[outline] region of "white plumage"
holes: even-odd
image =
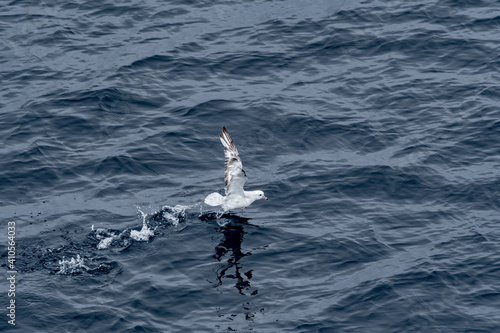
[[[243,187],[246,181],[247,177],[242,167],[242,163],[239,157],[238,151],[234,143],[225,127],[223,127],[222,132],[219,136],[224,148],[225,160],[225,197],[216,192],[209,194],[205,199],[205,203],[211,206],[221,206],[224,211],[232,210],[238,208],[243,209],[248,206],[256,200],[263,199],[267,200],[263,191],[245,191]]]

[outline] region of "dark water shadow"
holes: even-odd
[[[217,283],[214,283],[214,287],[220,287],[225,279],[233,280],[236,288],[241,295],[256,295],[258,290],[251,290],[251,286],[250,281],[253,275],[253,269],[247,270],[241,262],[242,258],[252,255],[251,251],[245,252],[242,251],[242,244],[246,233],[244,228],[250,226],[259,227],[249,223],[250,219],[231,214],[224,214],[218,219],[216,213],[203,214],[200,218],[202,221],[213,222],[217,222],[217,229],[223,236],[222,240],[216,245],[213,257],[222,264],[217,270]]]

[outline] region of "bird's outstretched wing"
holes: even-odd
[[[247,179],[247,177],[242,167],[242,163],[239,156],[238,151],[233,141],[229,135],[229,134],[224,126],[222,129],[222,134],[223,135],[219,134],[220,139],[224,147],[225,161],[225,190],[226,196],[233,194],[243,195],[243,187]]]

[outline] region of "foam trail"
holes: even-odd
[[[154,237],[157,228],[162,228],[169,225],[176,226],[185,221],[186,213],[187,210],[198,206],[198,204],[189,206],[177,205],[173,207],[166,205],[163,206],[161,210],[150,214],[146,213],[138,206],[137,208],[142,220],[142,226],[141,230],[135,230],[131,228],[128,228],[122,231],[103,228],[96,228],[92,225],[91,229],[94,233],[96,239],[98,240],[97,249],[101,250],[116,246],[123,248],[129,246],[133,240],[138,241],[147,241]]]

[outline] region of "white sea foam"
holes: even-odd
[[[81,255],[77,254],[76,258],[73,258],[73,256],[70,260],[66,260],[64,256],[63,259],[58,261],[59,263],[60,268],[58,274],[73,274],[82,272],[82,270],[86,270],[85,271],[89,269],[85,264],[84,266],[84,259],[79,256]]]
[[[142,229],[139,231],[135,230],[131,230],[130,235],[131,238],[138,241],[146,241],[150,239],[150,238],[154,236],[154,230],[152,230],[148,227],[147,222],[147,214],[143,212],[143,211],[139,209],[140,214],[141,213],[143,225],[142,224]]]
[[[97,249],[104,249],[108,248],[111,244],[113,240],[115,237],[111,236],[113,237],[107,237],[103,239],[102,238],[97,246]]]
[[[130,235],[132,239],[139,241],[146,241],[150,239],[150,238],[154,236],[154,232],[144,225],[142,229],[140,231],[134,230],[132,230]]]
[[[187,209],[191,208],[191,206],[177,205],[173,207],[171,207],[167,205],[166,205],[162,207],[163,211],[163,216],[166,220],[174,225],[178,225],[180,221],[180,218],[184,218],[185,217],[185,213]]]
[[[92,225],[91,230],[95,233],[95,237],[99,242],[96,247],[100,250],[106,249],[117,244],[123,245],[123,243],[127,243],[127,239],[132,239],[136,241],[147,241],[154,237],[154,232],[162,223],[155,225],[156,221],[155,220],[151,226],[152,221],[147,219],[150,215],[150,214],[143,212],[141,208],[137,207],[142,219],[142,226],[141,230],[136,230],[128,228],[122,231],[111,230],[103,228],[96,228]],[[162,218],[170,224],[177,226],[182,221],[186,214],[186,210],[198,205],[189,206],[179,205],[172,207],[166,205],[162,207]]]
[[[95,232],[95,236],[99,241],[99,242],[96,248],[101,250],[110,247],[114,239],[120,239],[123,233],[123,232],[119,233],[115,232],[102,228],[94,229],[94,226],[92,226],[92,230]]]

